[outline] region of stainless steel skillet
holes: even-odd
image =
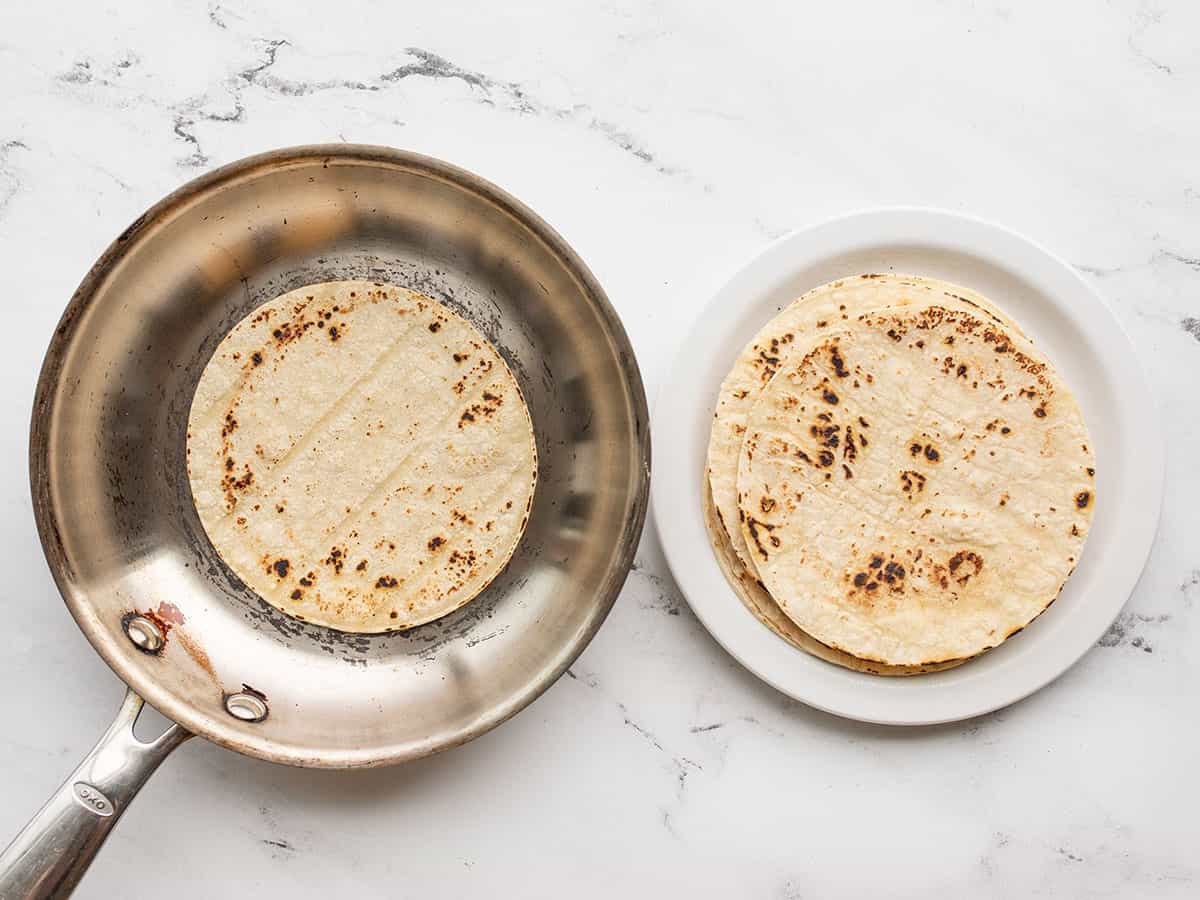
[[[649,439],[643,387],[629,341],[599,285],[563,239],[521,203],[470,173],[425,157],[381,147],[334,145],[291,148],[235,162],[180,188],[140,217],[107,249],[76,291],[53,337],[37,387],[30,442],[30,471],[36,521],[49,566],[70,611],[93,646],[130,689],[114,724],[41,812],[0,857],[0,898],[68,895],[139,788],[169,752],[193,734],[264,760],[303,766],[350,767],[394,764],[468,741],[522,709],[555,680],[584,648],[607,614],[627,574],[643,524],[649,476]],[[302,284],[362,277],[413,287],[465,313],[498,345],[522,384],[537,434],[540,468],[535,504],[523,543],[506,571],[475,602],[443,620],[401,634],[361,636],[315,627],[286,617],[251,593],[218,559],[197,520],[184,467],[186,419],[199,374],[224,333],[258,304]],[[136,740],[131,729],[144,699],[177,724],[151,744]]]

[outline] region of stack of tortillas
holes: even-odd
[[[706,523],[719,562],[739,597],[756,617],[787,641],[825,660],[856,670],[888,675],[917,674],[957,665],[1019,632],[1053,602],[1079,559],[1094,511],[1094,461],[1080,407],[1053,368],[1014,322],[982,296],[964,288],[924,278],[891,274],[858,276],[823,285],[800,297],[769,322],[743,350],[721,387],[709,444],[705,495]]]
[[[235,326],[219,345],[199,381],[188,422],[188,472],[199,518],[220,558],[260,597],[296,618],[354,633],[403,630],[447,614],[478,595],[506,565],[526,527],[537,477],[537,453],[531,419],[516,380],[498,352],[471,323],[434,300],[395,286],[369,282],[334,282],[307,286],[267,302]]]

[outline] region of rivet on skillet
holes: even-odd
[[[160,627],[150,619],[141,615],[134,614],[125,617],[122,624],[129,639],[138,649],[147,654],[156,655],[160,652],[165,644],[165,637]]]
[[[224,701],[227,712],[237,719],[248,722],[260,722],[266,719],[269,713],[269,708],[264,698],[255,693],[243,691],[225,695]]]

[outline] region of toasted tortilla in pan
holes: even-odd
[[[505,566],[525,531],[537,477],[537,452],[529,413],[515,378],[493,346],[470,322],[432,299],[392,285],[348,281],[312,285],[287,293],[256,309],[222,340],[199,381],[188,423],[188,472],[199,519],[222,560],[255,592],[289,616],[346,631],[370,633],[405,629],[443,616],[477,596]]]

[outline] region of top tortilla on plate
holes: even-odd
[[[256,309],[222,340],[200,378],[188,421],[188,473],[199,518],[218,554],[249,587],[281,611],[303,620],[351,632],[374,633],[408,628],[441,617],[476,597],[506,565],[525,531],[537,478],[537,454],[531,419],[515,378],[493,346],[470,322],[428,297],[387,284],[347,281],[312,285],[287,293]]]
[[[720,388],[707,453],[707,470],[714,508],[723,525],[736,557],[752,572],[755,564],[738,525],[737,472],[747,417],[763,389],[779,369],[798,352],[801,358],[823,335],[860,315],[880,308],[939,303],[954,309],[972,310],[1020,335],[1020,328],[982,296],[967,288],[937,280],[902,274],[868,274],[829,282],[805,293],[767,323],[743,349]]]
[[[1080,408],[1051,365],[1024,337],[976,314],[933,305],[865,314],[842,324],[770,381],[749,417],[737,478],[743,534],[765,587],[786,615],[819,641],[861,658],[893,665],[921,665],[973,656],[997,644],[1029,623],[1055,599],[1079,558],[1094,510],[1094,462]]]

